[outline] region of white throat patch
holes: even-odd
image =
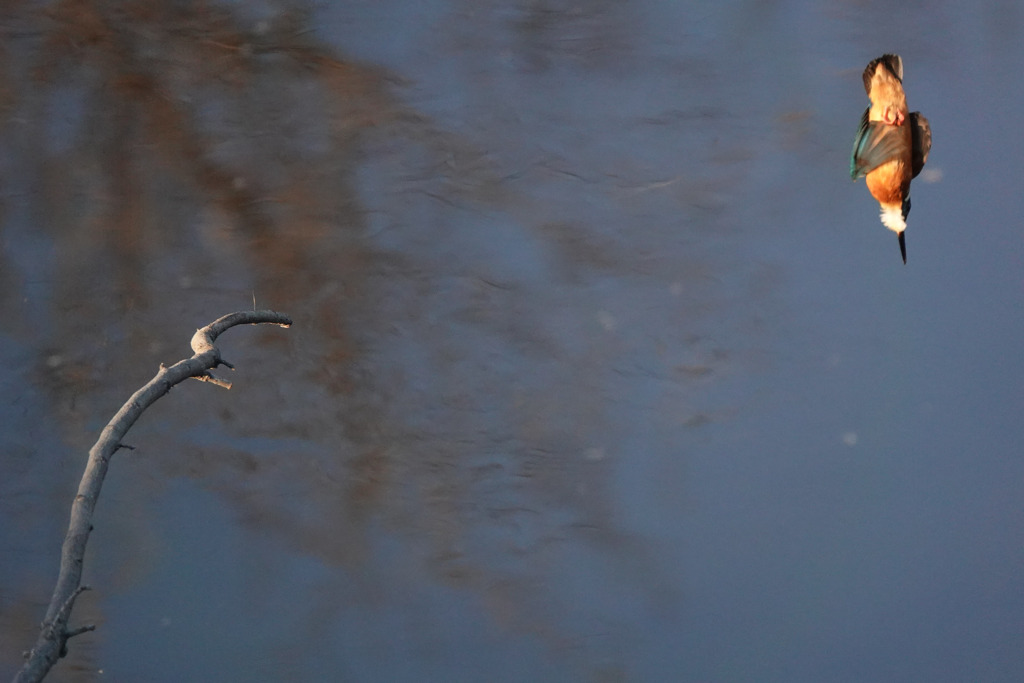
[[[900,206],[883,206],[881,209],[881,222],[889,229],[897,233],[903,232],[906,227],[905,219],[902,214],[902,210]]]

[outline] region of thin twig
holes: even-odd
[[[92,528],[92,517],[111,458],[116,451],[123,447],[122,438],[145,410],[177,384],[190,377],[196,377],[215,384],[230,387],[230,383],[214,377],[208,372],[219,365],[226,365],[214,343],[219,334],[234,326],[244,324],[274,324],[287,328],[293,323],[287,316],[271,311],[239,311],[223,317],[196,331],[191,341],[194,356],[167,367],[162,364],[154,377],[130,397],[103,430],[99,438],[90,450],[86,467],[73,503],[68,531],[63,544],[59,576],[39,636],[24,665],[13,680],[17,683],[42,680],[57,661],[67,653],[66,645],[69,638],[94,629],[93,624],[69,630],[68,623],[76,598],[89,587],[80,585],[86,545]]]

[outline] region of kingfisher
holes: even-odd
[[[902,259],[906,264],[905,228],[911,205],[909,192],[911,180],[919,174],[927,160],[931,145],[931,132],[928,120],[918,112],[909,112],[903,84],[903,64],[900,55],[886,54],[869,62],[863,73],[863,81],[870,103],[860,120],[851,158],[851,177],[855,180],[866,175],[866,184],[871,194],[880,204],[881,222],[889,229],[897,233]]]

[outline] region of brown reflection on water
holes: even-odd
[[[297,320],[291,331],[235,330],[223,339],[225,357],[239,367],[230,394],[204,385],[182,386],[153,408],[128,440],[139,448],[125,474],[133,491],[101,505],[105,533],[135,540],[117,557],[93,559],[96,581],[143,582],[158,549],[144,541],[155,522],[144,501],[157,499],[171,476],[191,477],[229,502],[242,522],[270,544],[347,569],[336,580],[373,582],[375,534],[394,534],[408,543],[408,565],[452,586],[472,589],[502,622],[562,644],[573,636],[560,626],[570,598],[553,595],[552,578],[578,555],[595,558],[651,608],[676,598],[643,540],[622,531],[613,505],[616,458],[628,452],[623,393],[633,376],[661,380],[659,419],[670,433],[714,419],[683,398],[691,384],[710,381],[729,355],[697,332],[680,331],[677,340],[637,338],[627,306],[604,303],[592,290],[604,278],[624,278],[678,320],[698,321],[715,302],[700,300],[715,278],[700,257],[669,263],[650,242],[599,229],[530,193],[539,182],[594,184],[598,199],[636,207],[658,190],[701,215],[717,208],[715,180],[612,178],[574,168],[553,152],[520,164],[502,162],[470,136],[443,129],[393,94],[401,79],[381,68],[344,59],[313,39],[304,12],[289,7],[252,22],[206,3],[106,3],[75,0],[49,6],[9,5],[3,20],[13,36],[3,77],[4,143],[13,153],[7,175],[21,174],[23,224],[5,213],[3,228],[27,255],[0,267],[5,291],[20,289],[26,296],[3,299],[11,333],[37,350],[30,379],[49,402],[39,420],[54,420],[70,452],[60,457],[61,480],[37,479],[32,485],[68,493],[79,473],[85,449],[122,400],[157,368],[186,354],[190,330],[224,313],[254,304],[286,312]],[[537,11],[522,17],[523,58],[537,70],[566,50],[598,70],[608,64],[606,25],[588,14],[572,18]],[[488,260],[500,252],[465,224],[487,232],[491,221],[519,226],[542,254],[496,266]],[[25,603],[44,599],[34,581],[3,619],[6,642],[24,642]],[[345,606],[326,600],[310,609],[307,636]],[[559,20],[582,33],[574,44],[551,40]],[[67,507],[56,506],[51,527],[58,527]],[[637,345],[651,352],[648,362],[633,358]],[[142,514],[118,516],[126,500]],[[541,274],[519,275],[518,264]]]

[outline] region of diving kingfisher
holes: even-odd
[[[871,104],[861,117],[851,157],[851,176],[854,180],[866,175],[866,184],[872,196],[880,203],[881,221],[886,227],[897,233],[903,262],[907,263],[904,231],[911,206],[909,191],[911,180],[919,174],[927,160],[931,145],[931,131],[927,119],[918,112],[909,112],[903,85],[903,66],[901,57],[894,54],[886,54],[869,62],[863,73],[863,82]]]

